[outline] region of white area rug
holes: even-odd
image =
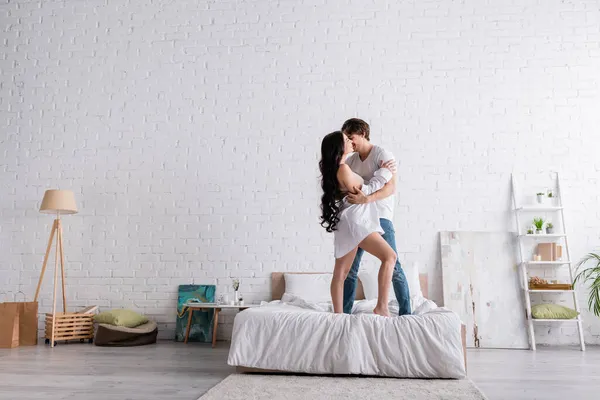
[[[439,380],[378,378],[342,377],[291,376],[285,375],[233,374],[211,389],[198,400],[257,400],[261,399],[276,400],[299,400],[310,399],[329,400],[372,399],[377,400],[400,399],[423,400],[485,400],[486,398],[470,380]]]

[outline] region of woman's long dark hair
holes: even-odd
[[[338,185],[337,174],[344,151],[345,144],[343,135],[341,131],[334,131],[324,137],[321,147],[321,158],[319,165],[321,176],[321,186],[323,190],[323,194],[321,198],[321,207],[322,213],[321,218],[321,225],[325,228],[327,232],[332,232],[336,230],[336,226],[339,221],[338,217],[341,197],[343,197]]]

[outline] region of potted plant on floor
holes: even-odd
[[[553,225],[550,221],[548,224],[547,222],[546,229],[546,233],[549,234],[553,234],[554,232]]]
[[[543,232],[544,221],[543,218],[537,217],[535,219],[534,217],[533,224],[535,225],[536,229],[536,234],[542,234]]]
[[[600,255],[596,253],[590,253],[582,259],[577,265],[577,270],[578,272],[574,280],[573,285],[580,281],[584,283],[589,283],[588,307],[596,316],[600,317]],[[591,261],[594,265],[593,266],[580,270],[583,266],[583,265]]]
[[[537,201],[539,204],[543,204],[545,196],[544,197],[544,193],[540,192],[538,192],[536,196],[537,197]]]

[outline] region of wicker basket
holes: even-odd
[[[55,314],[47,313],[45,320],[45,334],[46,344],[50,343],[53,346],[59,341],[77,340],[82,341],[86,340],[92,341],[94,336],[93,314],[71,313],[57,313]]]

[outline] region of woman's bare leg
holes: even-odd
[[[392,277],[394,266],[396,262],[396,254],[390,246],[379,233],[374,232],[365,238],[359,245],[359,247],[378,258],[381,262],[381,265],[378,276],[378,301],[373,313],[385,316],[389,316],[388,301],[388,295]]]
[[[334,313],[343,313],[343,301],[344,283],[356,254],[358,246],[347,254],[335,260],[335,263],[333,275],[331,283],[331,293]]]

